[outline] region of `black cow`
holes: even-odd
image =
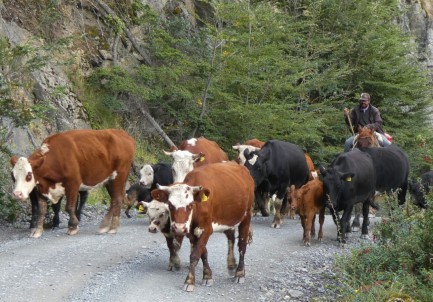
[[[169,185],[173,183],[173,174],[171,165],[163,162],[158,163],[153,165],[144,165],[140,171],[140,182],[144,187],[148,187],[151,190],[156,189],[158,184],[164,186]]]
[[[127,207],[126,206],[125,214],[128,218],[132,218],[129,212],[132,206],[135,205],[138,207],[140,202],[143,201],[147,202],[151,201],[151,193],[150,195],[151,190],[150,189],[145,187],[140,183],[136,183],[126,190],[125,198],[123,202]]]
[[[374,206],[373,200],[375,192],[376,174],[372,159],[370,155],[357,149],[348,152],[339,154],[328,169],[321,169],[326,197],[326,205],[330,210],[337,227],[338,241],[345,243],[345,235],[346,231],[350,231],[350,218],[354,205],[361,202],[363,203],[363,213],[362,238],[367,237],[368,233],[368,214],[370,205]],[[344,211],[341,220],[338,215],[339,211]]]
[[[420,182],[409,182],[409,191],[411,194],[415,202],[415,204],[422,208],[427,208],[426,195],[429,194],[430,190],[430,186],[433,186],[433,171],[429,171],[425,173],[423,173],[420,177]]]
[[[362,148],[361,151],[369,154],[372,159],[376,174],[376,182],[375,187],[377,191],[381,192],[390,193],[398,190],[397,194],[400,205],[404,204],[408,186],[409,169],[410,169],[408,157],[400,148],[393,144],[387,147],[381,148]]]
[[[38,219],[39,208],[38,197],[37,192],[35,187],[29,195],[30,200],[31,204],[32,214],[30,224],[30,229],[36,228]],[[88,191],[79,191],[79,198],[78,196],[77,201],[76,215],[78,220],[81,220],[81,213],[84,206],[87,200],[88,196]],[[62,201],[64,198],[63,196],[56,204],[52,203],[52,207],[54,215],[52,224],[52,228],[58,228],[60,223],[60,219],[59,215]]]
[[[302,149],[298,146],[291,143],[275,140],[268,140],[257,154],[257,159],[253,165],[246,165],[249,169],[252,176],[255,182],[255,187],[256,201],[262,213],[267,212],[265,208],[264,191],[266,191],[271,195],[276,194],[275,207],[275,215],[272,227],[279,228],[281,224],[281,215],[285,213],[287,206],[287,188],[294,184],[297,189],[307,182],[309,177],[309,169]]]

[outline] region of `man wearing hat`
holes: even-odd
[[[382,142],[381,142],[384,147],[390,145],[391,143],[384,134],[382,127],[383,123],[378,109],[370,104],[370,95],[367,93],[361,93],[359,100],[359,105],[352,109],[350,113],[350,120],[353,127],[353,131],[357,133],[359,127],[367,127],[376,131],[382,138]],[[354,136],[350,136],[345,142],[344,150],[345,152],[349,151],[353,148],[353,144]],[[344,115],[346,124],[350,126],[349,117],[349,109],[344,107]]]

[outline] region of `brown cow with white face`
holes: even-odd
[[[11,163],[13,167],[12,173],[15,183],[13,194],[16,199],[23,201],[27,199],[31,191],[36,187],[38,194],[39,211],[37,227],[31,232],[31,237],[38,238],[43,234],[43,223],[47,208],[47,199],[56,204],[64,194],[67,200],[65,208],[70,217],[68,225],[68,235],[75,235],[78,231],[78,221],[75,211],[78,191],[88,190],[102,185],[106,186],[111,197],[111,205],[99,228],[99,233],[116,233],[120,223],[120,210],[125,190],[125,185],[134,155],[135,142],[125,131],[112,129],[104,130],[72,130],[52,135],[45,139],[40,148],[28,157],[11,157]]]
[[[191,251],[189,272],[184,284],[184,290],[193,292],[195,285],[195,268],[200,258],[203,263],[203,283],[209,286],[213,284],[212,273],[208,262],[206,245],[211,234],[215,231],[223,232],[227,235],[229,246],[229,253],[227,262],[229,270],[236,266],[235,256],[229,254],[233,248],[235,237],[235,228],[238,227],[238,233],[239,262],[235,274],[235,281],[243,284],[245,275],[244,260],[247,244],[251,236],[250,227],[254,197],[254,182],[247,168],[234,162],[225,162],[206,165],[195,169],[187,175],[184,182],[162,187],[152,191],[152,197],[157,200],[168,204],[171,218],[173,231],[179,235],[186,235],[190,240],[192,249]]]
[[[178,148],[178,149],[171,152],[164,151],[165,154],[173,158],[172,170],[173,172],[173,178],[174,182],[182,182],[187,174],[195,168],[207,164],[228,161],[228,156],[219,146],[216,142],[207,139],[203,137],[198,138],[193,138],[182,142]]]

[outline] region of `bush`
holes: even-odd
[[[433,301],[431,290],[433,286],[433,203],[429,197],[429,209],[421,210],[410,203],[398,207],[396,196],[386,197],[386,202],[384,206],[386,213],[380,222],[375,224],[373,228],[374,243],[364,245],[360,248],[354,249],[350,256],[343,257],[339,262],[339,268],[343,273],[351,290],[346,293],[344,301],[394,301],[399,298],[403,301]]]

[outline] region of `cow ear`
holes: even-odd
[[[160,202],[167,202],[168,200],[168,196],[167,192],[164,191],[159,189],[155,189],[151,191],[151,194],[152,198]]]
[[[203,189],[199,191],[194,195],[194,201],[199,202],[204,202],[208,201],[209,195],[210,195],[210,191],[207,189]]]
[[[14,155],[14,156],[11,157],[10,162],[12,166],[13,167],[14,167],[18,159],[18,157]]]
[[[231,147],[235,150],[239,150],[239,148],[240,144],[238,143],[235,145]]]
[[[33,160],[29,160],[30,166],[31,164],[32,169],[38,169],[43,163],[45,159],[45,156],[41,155],[39,155],[38,158],[37,158]]]

